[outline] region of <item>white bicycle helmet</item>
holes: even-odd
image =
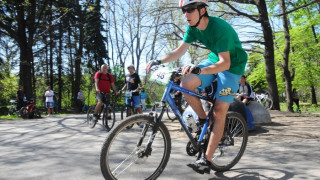
[[[133,67],[135,70],[135,66],[132,64],[128,66],[127,69],[130,69],[128,68]]]
[[[202,3],[208,6],[209,4],[208,5],[208,0],[179,0],[179,7],[181,8],[193,3]]]

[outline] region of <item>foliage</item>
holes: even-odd
[[[181,14],[181,10],[176,7],[178,3],[168,0],[161,1],[149,0],[135,1],[129,0],[119,1],[113,0],[100,2],[100,0],[86,1],[37,1],[37,12],[31,12],[31,0],[18,6],[16,1],[4,1],[0,3],[0,59],[3,64],[0,65],[0,104],[7,104],[9,99],[14,98],[18,87],[18,78],[13,74],[18,70],[19,46],[25,44],[17,42],[23,39],[17,36],[22,33],[9,33],[16,31],[19,23],[16,8],[20,6],[24,8],[26,24],[33,26],[24,27],[23,32],[33,32],[29,27],[34,27],[35,32],[27,37],[34,38],[34,42],[30,42],[34,51],[29,57],[33,56],[32,68],[32,83],[34,95],[37,101],[37,106],[43,107],[43,95],[47,85],[53,83],[53,89],[57,96],[59,88],[62,88],[62,96],[57,98],[61,102],[63,109],[72,107],[73,96],[77,90],[75,83],[77,79],[76,73],[80,72],[82,77],[80,85],[86,97],[86,103],[90,105],[95,104],[95,93],[93,81],[93,76],[102,63],[107,63],[114,78],[118,90],[123,87],[125,75],[125,63],[134,64],[142,69],[146,62],[151,59],[157,59],[176,48],[183,37],[186,25],[185,17]],[[302,8],[289,14],[291,39],[290,70],[294,72],[293,87],[298,89],[302,99],[309,102],[311,95],[310,86],[314,86],[319,98],[320,60],[319,27],[320,17],[318,3],[306,8]],[[225,3],[210,0],[209,15],[214,16],[220,16],[230,22],[237,32],[242,41],[253,40],[259,43],[242,43],[250,52],[246,72],[248,82],[253,86],[255,91],[268,89],[266,78],[266,68],[265,60],[262,54],[264,49],[261,42],[263,33],[259,24],[249,23],[243,16],[239,16]],[[284,44],[284,38],[279,17],[273,15],[280,14],[278,0],[267,1],[270,17],[273,21],[274,40],[277,46],[275,53],[276,72],[279,95],[283,94],[285,87],[280,66]],[[208,51],[196,43],[188,49],[188,54],[168,66],[181,66],[190,62],[196,64],[207,56]],[[159,101],[165,87],[156,85],[148,81],[148,74],[144,84],[148,97],[147,102]],[[254,4],[240,4],[230,0],[231,5],[256,19],[259,12]],[[285,1],[289,10],[308,3],[313,0]],[[61,70],[62,85],[58,83],[59,76],[58,71]],[[123,103],[123,98],[116,96],[116,102]],[[36,14],[37,20],[29,21],[31,17]],[[80,63],[80,70],[75,70]],[[80,26],[83,26],[83,31],[80,31]],[[78,53],[83,47],[83,53]],[[63,62],[57,62],[60,57]],[[7,29],[13,30],[8,33]],[[83,32],[83,39],[80,33]]]
[[[16,99],[16,93],[19,87],[18,86],[18,79],[16,76],[12,75],[7,75],[3,72],[1,72],[0,75],[2,77],[0,80],[0,105],[4,105],[8,104],[10,99]]]

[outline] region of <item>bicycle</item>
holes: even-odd
[[[255,100],[258,102],[268,110],[270,110],[272,108],[273,104],[272,98],[271,100],[268,95],[268,94],[263,93],[261,94],[255,94]]]
[[[121,120],[130,116],[133,114],[134,115],[138,113],[137,110],[138,109],[134,107],[134,103],[132,93],[138,91],[136,90],[128,90],[126,91],[125,92],[125,97],[128,97],[129,98],[129,102],[128,103],[130,104],[125,104],[124,108],[121,111]],[[129,126],[127,126],[127,129],[129,129],[133,127],[135,125],[133,124]],[[136,124],[140,126],[140,123]]]
[[[19,110],[19,112],[23,119],[37,117],[35,118],[39,118],[41,117],[41,113],[39,109],[35,106],[34,99],[30,99],[32,100],[27,100],[26,103],[27,105],[23,107]]]
[[[107,96],[110,94],[100,93],[102,94],[102,98],[103,108],[99,111],[97,120],[99,120],[101,116],[101,112],[102,114],[102,125],[105,131],[106,130],[108,132],[112,129],[115,123],[115,112],[113,108],[110,103],[106,102],[108,101]],[[93,115],[95,110],[95,106],[90,106],[87,112],[87,123],[90,128],[94,128],[97,122],[94,117]]]
[[[155,110],[155,105],[152,113],[148,115],[134,115],[121,122],[110,134],[106,139],[102,147],[100,157],[100,165],[101,171],[105,179],[132,179],[133,177],[139,179],[156,179],[162,172],[166,166],[170,156],[171,148],[171,138],[168,129],[161,120],[166,108],[166,102],[172,108],[189,139],[187,146],[187,150],[193,155],[198,153],[197,159],[199,159],[206,150],[210,135],[209,120],[212,118],[213,106],[209,109],[209,114],[202,128],[194,135],[190,132],[183,120],[173,99],[169,94],[170,90],[173,89],[210,102],[214,104],[214,100],[183,88],[174,84],[169,80],[168,73],[164,68],[159,68],[153,74],[151,79],[157,79],[164,83],[168,83],[162,98],[162,105],[160,115]],[[227,114],[224,133],[219,145],[213,157],[211,168],[216,171],[226,171],[233,167],[241,158],[245,150],[248,138],[248,131],[246,122],[240,114],[233,112],[228,112]],[[135,128],[129,129],[125,127],[138,122],[145,123],[142,129]],[[137,163],[139,167],[134,167]]]
[[[17,101],[15,100],[11,100],[9,101],[11,104],[8,110],[8,116],[14,115],[17,111],[18,113],[17,108]]]

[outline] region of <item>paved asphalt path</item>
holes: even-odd
[[[6,121],[0,120],[0,180],[27,180],[31,179],[40,180],[103,180],[100,170],[99,161],[100,150],[105,139],[108,135],[99,124],[93,129],[88,128],[84,122],[85,118],[84,114],[74,115],[25,120],[12,120]],[[210,175],[201,175],[194,172],[185,165],[189,162],[194,161],[194,157],[188,156],[185,151],[185,146],[187,142],[187,137],[180,132],[177,122],[167,121],[171,129],[172,145],[171,156],[167,166],[164,171],[158,179],[167,180],[220,179],[237,179],[244,180],[277,179],[281,180],[290,179],[320,179],[320,139],[318,135],[309,137],[298,137],[288,138],[284,140],[273,135],[268,127],[259,127],[256,132],[250,133],[248,145],[244,155],[240,161],[231,171],[220,173],[216,173],[212,171]],[[288,126],[280,123],[275,123],[269,127],[275,127]],[[320,126],[320,121],[318,117],[317,124],[312,126],[319,130]],[[280,133],[282,128],[278,128]]]

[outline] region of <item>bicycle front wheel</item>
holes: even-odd
[[[105,141],[102,148],[100,158],[100,163],[101,171],[105,179],[109,180],[114,179],[140,179],[156,179],[163,171],[169,159],[171,150],[171,139],[167,128],[161,121],[159,124],[159,129],[154,137],[154,139],[149,153],[146,153],[149,138],[152,137],[152,130],[155,124],[153,117],[148,115],[134,115],[121,122],[116,128],[112,130],[110,134]],[[143,128],[136,126],[130,129],[125,128],[136,123],[142,123],[144,124]]]
[[[29,113],[26,107],[22,107],[19,112],[20,112],[22,118],[24,119],[29,118]]]
[[[248,133],[247,124],[243,116],[238,113],[234,112],[228,112],[226,120],[224,133],[219,145],[214,154],[212,160],[212,169],[216,171],[226,171],[230,169],[239,161],[243,154],[245,150],[247,143],[248,137]]]
[[[113,108],[114,107],[109,106],[104,110],[102,122],[104,129],[108,132],[112,129],[115,123],[115,112]]]
[[[13,106],[10,106],[9,110],[8,111],[8,115],[10,116],[14,114],[16,110],[17,109]]]
[[[87,124],[90,128],[94,128],[96,124],[96,122],[93,115],[94,114],[95,106],[90,106],[90,107],[87,112]]]

